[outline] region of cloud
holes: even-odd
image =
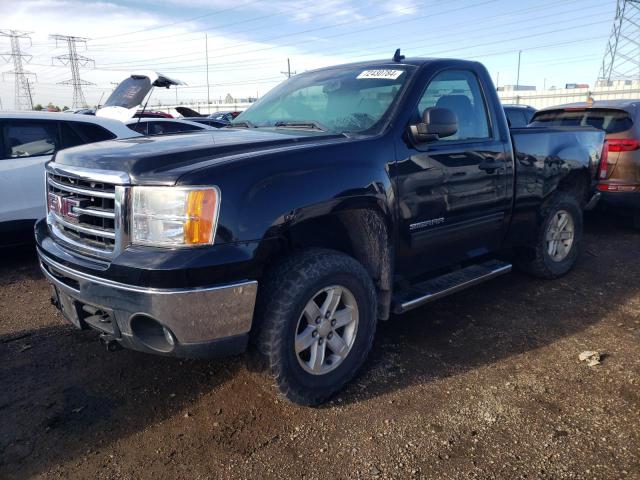
[[[157,70],[185,81],[189,86],[178,90],[179,102],[207,98],[206,79],[205,39],[202,33],[203,25],[196,22],[187,22],[136,34],[110,38],[103,38],[175,22],[176,17],[169,14],[169,9],[154,8],[152,12],[137,7],[120,5],[110,2],[91,3],[75,0],[5,1],[0,6],[3,28],[18,28],[32,32],[33,46],[23,43],[24,52],[33,55],[33,61],[24,67],[38,75],[34,88],[35,103],[52,102],[63,105],[71,105],[72,87],[56,84],[71,77],[70,68],[51,61],[52,57],[66,53],[64,45],[57,47],[48,35],[54,33],[93,38],[87,45],[86,51],[80,44],[77,53],[95,59],[96,69],[81,69],[81,78],[96,84],[83,88],[88,103],[94,104],[108,96],[114,85],[134,71],[144,69]],[[319,66],[340,63],[340,59],[317,55],[308,55],[295,46],[278,47],[275,43],[247,40],[215,31],[208,36],[210,64],[210,96],[215,99],[230,92],[235,96],[253,96],[258,92],[262,94],[283,79],[287,58],[291,58],[293,69],[299,72]],[[13,104],[13,81],[8,78],[6,82],[0,82],[0,98],[5,108]],[[157,100],[167,103],[175,101],[175,91],[158,90],[149,104]],[[0,52],[9,49],[9,41],[0,44]],[[9,64],[0,67],[3,72],[13,67]],[[179,18],[189,18],[188,14],[182,13]]]
[[[386,11],[395,16],[399,16],[410,15],[417,13],[417,8],[414,2],[393,0],[385,3],[383,7]]]

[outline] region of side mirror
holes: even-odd
[[[458,121],[454,112],[445,108],[429,108],[424,111],[422,124],[410,125],[409,130],[409,135],[415,145],[428,142],[454,135],[458,130]]]

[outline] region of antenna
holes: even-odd
[[[28,32],[22,32],[14,30],[0,30],[0,36],[9,37],[11,44],[11,53],[5,53],[0,56],[6,63],[13,62],[13,70],[3,73],[3,80],[5,74],[13,75],[15,80],[14,95],[15,93],[15,110],[22,110],[33,109],[33,103],[32,99],[33,95],[31,83],[29,81],[29,75],[36,78],[34,73],[25,71],[23,67],[23,60],[27,63],[31,62],[32,56],[22,53],[21,48],[20,41],[24,39],[29,40],[31,47],[31,39]]]
[[[82,90],[82,86],[91,85],[95,84],[81,79],[79,71],[80,66],[84,67],[90,64],[96,65],[94,60],[77,54],[76,44],[80,43],[84,43],[86,49],[86,42],[90,39],[71,36],[58,35],[50,35],[50,38],[55,39],[57,47],[59,41],[67,44],[68,50],[68,54],[62,55],[52,58],[52,64],[56,60],[65,65],[70,65],[72,78],[58,83],[62,85],[73,85],[73,97],[72,108],[83,108],[87,107],[87,103],[84,94]]]
[[[399,47],[395,52],[394,54],[393,61],[397,63],[398,63],[405,59],[405,55],[401,55],[401,50]]]
[[[640,48],[640,0],[617,0],[616,14],[597,80],[599,85],[609,85],[612,80],[621,80],[640,79],[640,58],[637,53]]]

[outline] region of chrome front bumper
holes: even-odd
[[[41,269],[53,287],[52,298],[67,319],[79,328],[93,328],[109,335],[126,347],[155,353],[182,356],[209,356],[204,354],[210,346],[232,342],[231,353],[244,349],[252,324],[257,288],[257,281],[248,281],[226,285],[189,289],[168,289],[144,288],[104,279],[69,268],[49,258],[38,249]],[[142,316],[147,321],[151,319],[169,331],[168,337],[171,342],[159,349],[153,341],[148,341],[135,327]],[[109,319],[109,324],[96,321],[96,312]]]

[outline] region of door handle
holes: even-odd
[[[490,157],[483,160],[478,166],[478,168],[487,172],[488,173],[494,173],[494,171],[503,167],[504,166],[503,162],[496,161],[495,159]]]

